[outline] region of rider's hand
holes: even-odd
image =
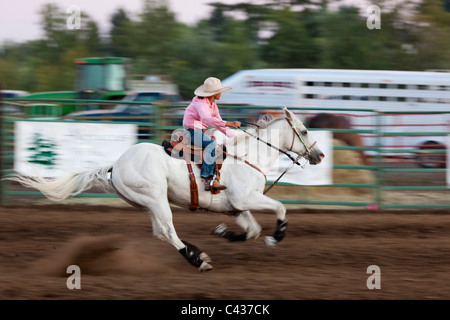
[[[241,122],[237,121],[235,121],[229,122],[229,121],[225,124],[229,127],[238,129],[236,128],[239,128],[241,126]]]

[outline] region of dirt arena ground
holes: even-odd
[[[357,299],[369,300],[426,299],[450,299],[450,215],[448,210],[429,211],[370,211],[360,210],[338,211],[309,209],[288,211],[289,224],[286,238],[275,248],[264,247],[263,236],[272,234],[275,228],[276,219],[271,213],[253,213],[264,229],[259,239],[243,243],[232,243],[209,234],[215,226],[224,221],[232,229],[240,231],[231,218],[224,215],[183,210],[174,207],[174,221],[179,237],[196,245],[210,255],[214,269],[203,274],[187,263],[174,248],[152,236],[150,219],[145,212],[126,206],[63,205],[55,204],[0,207],[0,299],[15,300],[98,299],[193,300],[216,299],[250,300]],[[79,265],[81,272],[81,289],[68,290],[66,283],[69,275],[66,268],[71,265]],[[368,267],[373,265],[380,267],[380,290],[367,288]]]

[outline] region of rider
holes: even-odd
[[[239,121],[225,121],[221,118],[218,107],[214,100],[220,100],[221,93],[232,88],[222,86],[221,81],[214,77],[208,77],[204,82],[204,84],[198,87],[194,92],[195,96],[192,100],[191,104],[186,108],[183,121],[186,136],[191,138],[191,143],[197,146],[205,148],[204,159],[201,169],[201,177],[204,178],[206,192],[212,189],[221,190],[227,189],[217,181],[215,174],[215,157],[217,146],[216,141],[204,132],[209,127],[214,127],[223,133],[228,137],[235,137],[235,132],[229,128],[239,128],[241,124]]]

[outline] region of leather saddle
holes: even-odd
[[[163,139],[162,145],[165,151],[168,155],[177,159],[186,159],[187,155],[190,159],[190,161],[196,163],[199,168],[201,168],[203,162],[204,156],[204,148],[193,145],[188,140],[182,133],[177,136],[178,139],[169,141]],[[226,146],[218,144],[215,159],[216,164],[221,166],[226,157]],[[213,135],[212,137],[214,140],[215,138]]]
[[[185,160],[187,165],[190,181],[191,201],[190,210],[195,211],[198,207],[199,203],[198,198],[198,188],[192,168],[192,163],[196,164],[198,168],[201,168],[204,157],[204,149],[200,147],[191,144],[188,138],[182,133],[178,133],[176,137],[170,141],[164,140],[162,141],[162,145],[166,153],[170,156],[176,159]],[[226,157],[226,147],[218,144],[216,152],[215,161],[216,165],[215,169],[216,179],[220,181],[220,171],[222,164]],[[216,194],[220,193],[220,190],[211,189],[211,194]],[[215,140],[215,136],[211,137]]]

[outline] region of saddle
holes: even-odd
[[[164,140],[162,141],[162,145],[166,153],[170,156],[176,159],[185,159],[188,170],[190,182],[191,203],[190,210],[194,211],[199,207],[198,192],[198,188],[193,170],[192,169],[192,163],[196,164],[198,168],[201,168],[204,160],[204,149],[200,147],[191,144],[188,138],[185,137],[183,133],[179,132],[175,138],[170,141]],[[216,150],[215,163],[216,163],[215,170],[216,179],[220,182],[220,170],[226,157],[226,146],[218,145]],[[211,194],[219,194],[221,190],[211,189]],[[216,139],[213,135],[212,139]]]

